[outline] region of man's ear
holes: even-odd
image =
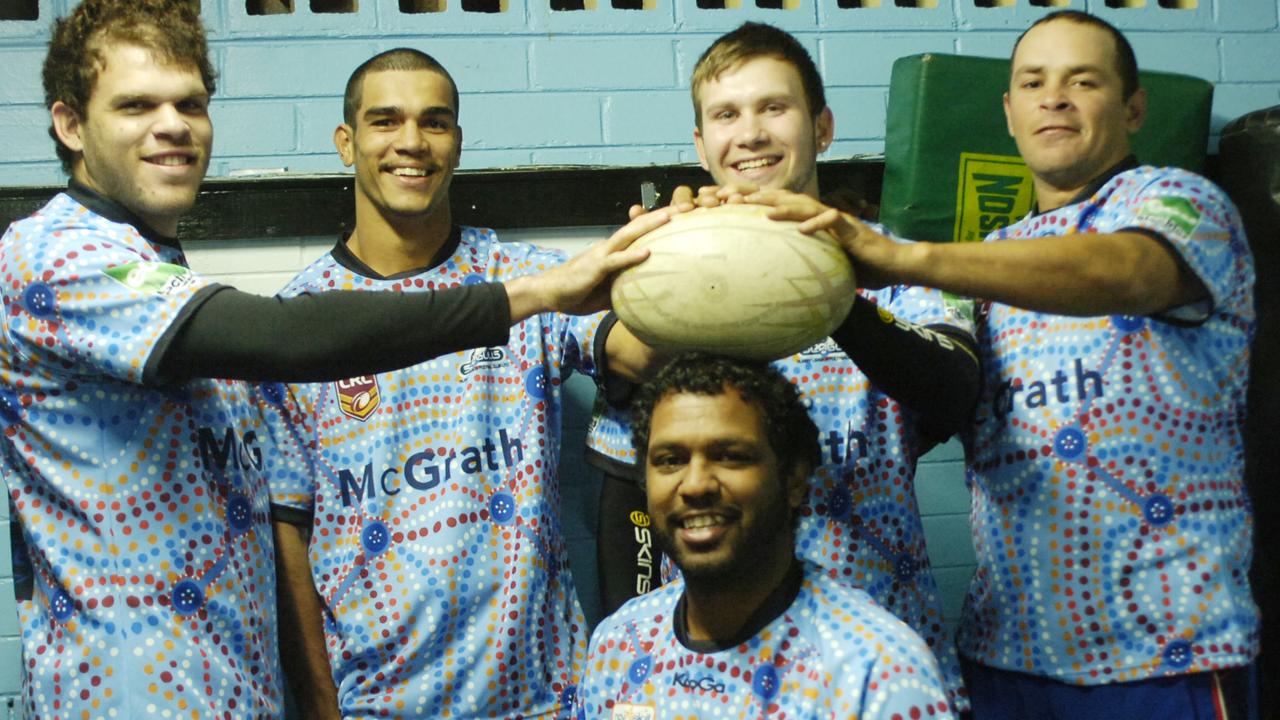
[[[79,153],[83,152],[84,142],[81,136],[82,120],[74,110],[62,101],[55,101],[50,109],[52,124],[55,133],[59,141],[70,150]]]
[[[1010,114],[1010,97],[1007,91],[1003,95],[1003,108],[1006,120],[1007,131],[1010,137],[1014,136]]]
[[[830,145],[834,137],[834,116],[828,105],[819,114],[815,120],[815,138],[817,151],[820,153],[825,151]]]
[[[703,169],[709,172],[709,167],[707,162],[705,149],[703,140],[699,129],[696,126],[693,132],[695,148],[698,155],[700,164]]]
[[[1129,134],[1133,134],[1137,132],[1144,123],[1148,108],[1147,101],[1147,95],[1144,89],[1138,88],[1126,103],[1126,128]]]
[[[335,147],[344,165],[348,167],[354,164],[353,129],[348,125],[344,123],[336,127],[333,138]]]
[[[803,503],[809,487],[808,480],[812,472],[810,465],[804,462],[798,462],[787,477],[787,490],[789,507],[793,510],[798,510]]]

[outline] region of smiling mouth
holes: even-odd
[[[682,528],[688,530],[694,530],[722,525],[727,523],[727,519],[724,515],[716,514],[708,514],[704,515],[698,515],[686,518],[679,524]]]
[[[434,169],[427,168],[405,167],[398,167],[389,169],[390,174],[400,177],[425,177],[434,172]]]
[[[775,165],[780,161],[780,157],[762,157],[741,161],[733,164],[734,169],[740,171],[748,171]]]
[[[195,165],[195,160],[194,156],[188,155],[163,155],[146,158],[146,162],[153,164],[168,167]]]

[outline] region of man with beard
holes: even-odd
[[[863,591],[848,587],[795,557],[795,518],[807,492],[809,472],[821,461],[818,432],[793,384],[769,366],[691,353],[674,360],[638,392],[633,408],[635,445],[644,462],[648,508],[657,542],[681,570],[682,578],[632,600],[601,623],[591,638],[587,669],[578,694],[578,717],[635,719],[664,717],[735,718],[775,714],[791,717],[875,718],[952,717],[935,659],[922,639],[902,622],[874,604]]]

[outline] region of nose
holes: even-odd
[[[1069,108],[1071,103],[1068,93],[1066,91],[1067,87],[1066,83],[1059,81],[1046,81],[1042,88],[1040,96],[1040,104],[1044,109],[1051,110],[1063,110]]]
[[[718,495],[720,488],[714,465],[702,457],[692,457],[688,464],[680,484],[680,493],[687,503],[696,504],[699,500],[703,501],[714,500]]]
[[[395,139],[395,148],[399,151],[409,153],[421,153],[428,147],[423,138],[423,130],[416,121],[409,121],[402,124]]]
[[[183,139],[188,136],[191,130],[186,118],[176,106],[170,103],[160,104],[156,109],[155,121],[153,127],[157,134],[173,139]]]
[[[737,143],[743,147],[756,147],[767,142],[768,137],[763,124],[758,114],[754,113],[744,113],[741,117],[740,125],[737,135]]]

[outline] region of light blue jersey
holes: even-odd
[[[272,485],[273,503],[303,512],[312,529],[310,556],[314,578],[325,607],[328,651],[344,717],[544,717],[560,712],[563,698],[571,695],[583,658],[587,630],[570,576],[560,518],[559,462],[563,379],[574,369],[594,375],[593,345],[600,318],[538,314],[512,327],[507,345],[454,353],[403,370],[295,388],[303,404],[316,414],[320,472],[310,482]],[[438,266],[382,280],[341,245],[303,271],[282,293],[288,295],[339,289],[391,292],[420,292],[478,282],[498,282],[541,271],[564,261],[563,254],[518,243],[500,243],[492,230],[455,228],[452,252]]]
[[[1244,451],[1242,440],[1250,340],[1254,332],[1253,263],[1236,210],[1221,191],[1203,178],[1181,170],[1143,167],[1115,175],[1086,200],[1025,219],[992,236],[993,240],[1138,230],[1161,236],[1208,291],[1208,301],[1155,316],[1066,317],[991,304],[979,325],[986,381],[968,448],[973,493],[973,534],[979,565],[969,592],[959,640],[963,655],[993,667],[1083,684],[1101,684],[1245,665],[1258,653],[1258,614],[1248,586],[1252,523],[1243,481]]]

